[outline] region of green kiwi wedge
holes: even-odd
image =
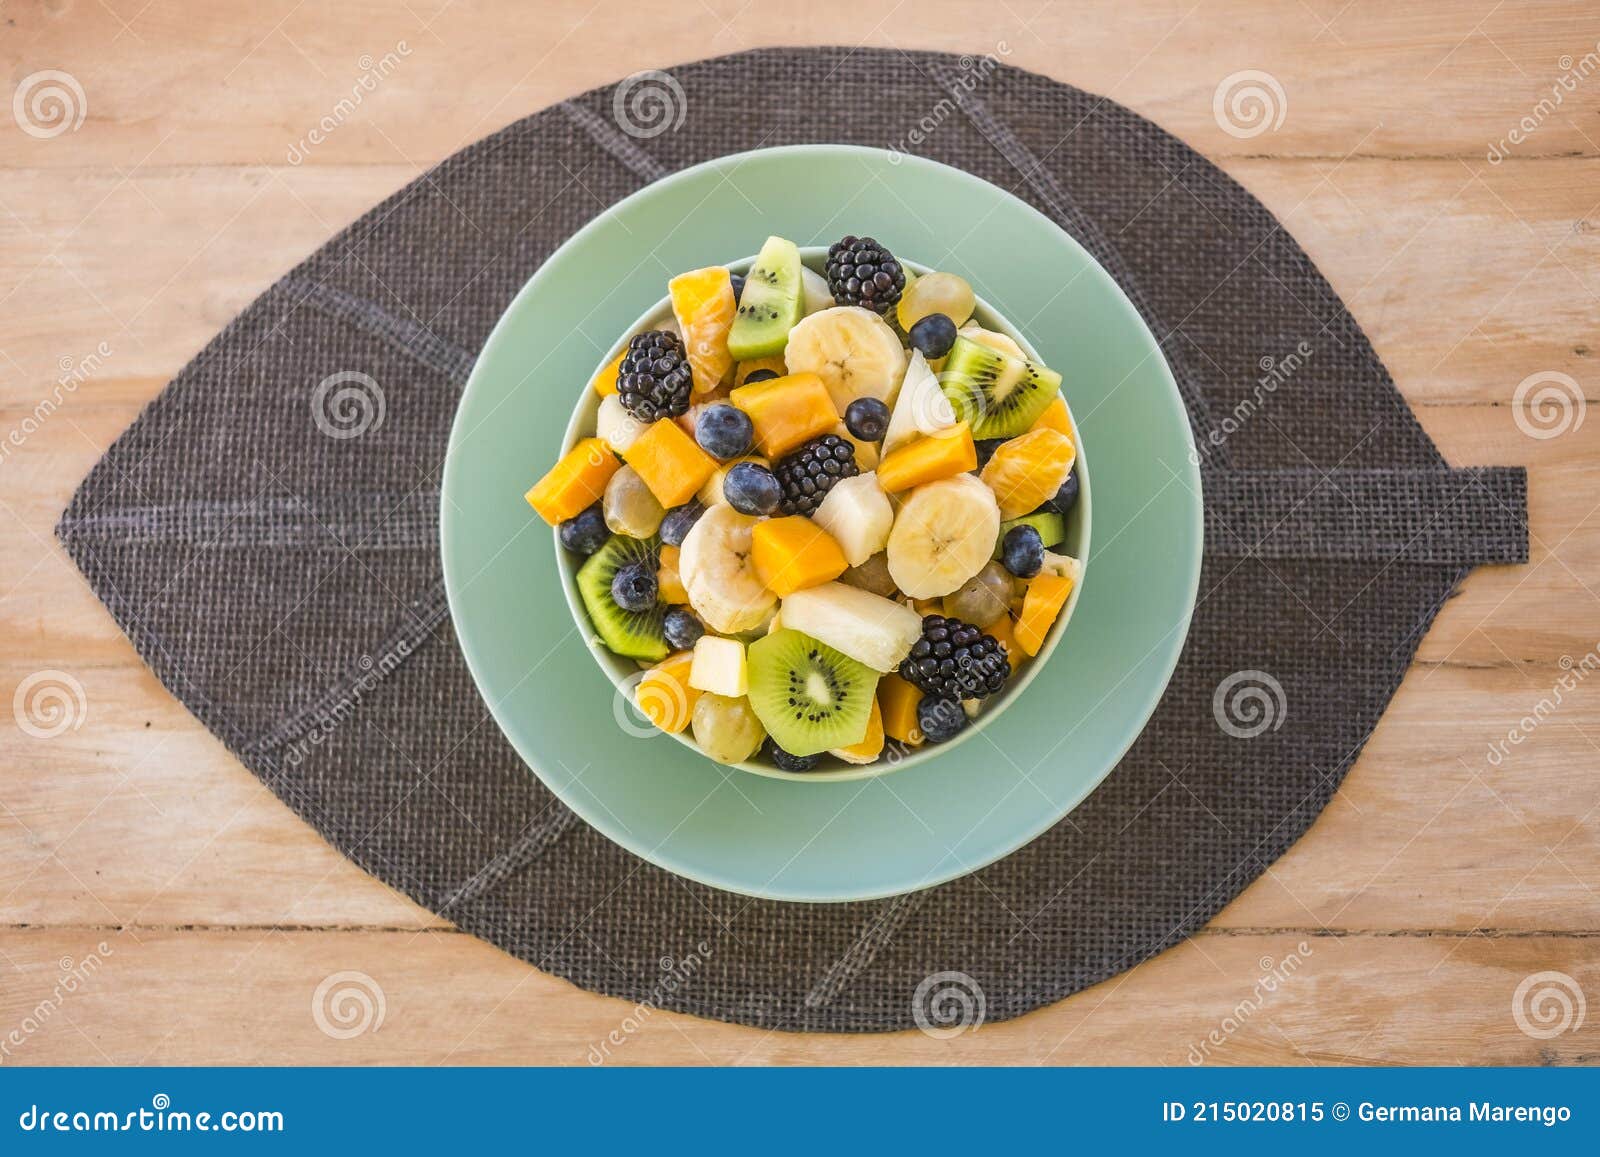
[[[665,607],[659,604],[647,613],[629,612],[618,606],[612,596],[612,583],[617,571],[631,563],[649,560],[653,566],[659,553],[656,540],[642,540],[615,534],[598,551],[587,559],[576,575],[578,590],[594,629],[609,650],[621,656],[650,661],[663,660],[670,652],[663,630]]]
[[[863,664],[801,632],[783,628],[748,647],[749,702],[774,743],[795,756],[813,755],[860,742],[866,735],[879,674]]]
[[[959,419],[968,421],[974,439],[1011,438],[1027,432],[1059,392],[1062,377],[1039,363],[1024,361],[958,335],[939,376],[940,386]]]
[[[774,236],[768,238],[747,275],[728,340],[729,351],[736,360],[743,361],[782,354],[789,332],[803,316],[804,295],[799,250],[793,242]]]
[[[1004,539],[1008,531],[1019,525],[1030,525],[1039,532],[1043,546],[1047,549],[1064,541],[1066,537],[1066,521],[1064,517],[1056,513],[1044,511],[1001,522],[995,548],[992,557],[997,560],[1001,558]]]

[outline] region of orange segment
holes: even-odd
[[[684,730],[690,722],[695,704],[702,693],[689,685],[689,675],[693,657],[693,651],[682,651],[670,656],[646,671],[635,688],[634,701],[640,712],[665,733],[675,734]]]
[[[937,434],[920,438],[896,449],[881,459],[877,470],[878,480],[886,492],[893,493],[976,469],[977,453],[968,422],[962,421],[950,429]]]
[[[762,521],[753,528],[751,559],[758,575],[770,591],[782,596],[838,578],[849,566],[839,545],[826,531],[806,517],[796,515]]]
[[[728,336],[736,314],[737,305],[728,269],[719,266],[700,269],[674,277],[668,285],[673,310],[681,331],[691,369],[694,393],[706,393],[716,388],[733,367],[733,359],[728,349]]]
[[[776,458],[815,436],[829,432],[840,422],[841,418],[826,387],[817,374],[800,373],[737,388],[730,395],[731,402],[750,417],[754,426],[756,447],[764,455]]]
[[[883,730],[890,739],[913,746],[920,745],[925,739],[918,726],[917,708],[923,695],[921,691],[896,674],[890,673],[883,676],[879,681],[877,692],[877,702],[881,708]]]
[[[1028,656],[1035,656],[1041,648],[1045,637],[1073,589],[1073,580],[1042,572],[1029,581],[1024,600],[1023,609],[1014,631],[1016,642]]]
[[[668,509],[681,505],[696,493],[718,467],[716,461],[708,455],[671,419],[663,418],[650,425],[628,449],[625,459],[638,473],[662,506]]]
[[[604,441],[598,438],[588,438],[580,441],[537,483],[524,495],[530,506],[548,523],[555,525],[573,517],[600,499],[610,478],[622,465]]]
[[[658,555],[658,576],[659,596],[662,602],[672,605],[680,605],[688,603],[688,596],[681,579],[678,567],[680,548],[669,545],[661,545]]]
[[[1035,422],[1030,431],[1043,428],[1055,430],[1070,438],[1072,433],[1067,404],[1058,393]]]
[[[1051,427],[1035,429],[1001,444],[981,473],[981,478],[995,493],[1002,519],[1018,518],[1035,510],[1058,491],[1071,469],[1075,458],[1075,447],[1070,437]]]
[[[760,370],[767,370],[776,374],[780,377],[787,375],[788,371],[783,356],[771,356],[739,362],[736,367],[735,378],[735,383],[742,386],[751,374]]]
[[[616,394],[618,390],[617,383],[621,366],[628,349],[624,347],[623,351],[614,359],[599,370],[591,381],[591,386],[597,394],[603,397]]]

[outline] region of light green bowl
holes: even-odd
[[[812,784],[857,780],[908,768],[945,755],[974,738],[978,730],[991,724],[1034,678],[1054,650],[1078,602],[1083,583],[1080,576],[1039,651],[1007,685],[1001,695],[986,702],[980,716],[950,742],[910,749],[889,740],[882,757],[872,764],[834,767],[803,773],[787,772],[757,758],[729,766],[768,777]],[[581,394],[561,447],[562,455],[583,438],[594,436],[600,399],[589,384],[595,372],[614,361],[634,334],[672,323],[670,299],[665,296],[614,341],[579,388]],[[575,559],[555,540],[554,548],[563,580],[563,589],[575,620],[589,642],[592,655],[626,702],[641,674],[637,664],[610,651],[595,636],[577,588]],[[1080,495],[1069,517],[1066,540],[1057,550],[1087,564],[1091,503],[1088,471],[1080,434],[1073,423],[1073,439],[1078,451],[1074,468],[1079,475]],[[973,320],[984,328],[1003,333],[1015,340],[1032,360],[1040,357],[1023,333],[998,314],[980,294]],[[827,247],[809,246],[801,249],[802,262],[815,271],[822,271]],[[724,264],[737,273],[747,272],[754,255],[723,263],[711,258],[701,264]],[[687,730],[672,737],[705,758]],[[918,276],[933,272],[931,267],[900,257]]]
[[[603,212],[550,257],[514,299],[485,345],[461,399],[445,464],[441,507],[443,568],[455,630],[476,683],[507,740],[559,798],[603,834],[656,865],[717,887],[767,898],[813,901],[861,900],[919,889],[968,873],[1018,848],[1060,820],[1108,774],[1145,725],[1178,661],[1195,598],[1203,539],[1199,482],[1186,415],[1158,345],[1115,283],[1076,242],[1025,203],[964,172],[912,157],[846,146],[795,146],[727,157],[674,174]],[[804,246],[825,245],[848,232],[875,235],[896,251],[963,276],[1064,376],[1064,392],[1094,466],[1094,571],[1050,657],[1031,665],[1032,681],[964,741],[936,748],[902,775],[796,782],[719,766],[682,744],[629,726],[613,681],[599,669],[563,593],[563,560],[548,529],[521,496],[559,455],[577,401],[607,350],[659,304],[665,279],[676,272],[719,262],[777,232]]]

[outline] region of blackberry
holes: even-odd
[[[1005,648],[992,636],[962,620],[935,614],[924,616],[922,634],[898,669],[900,676],[920,689],[929,697],[952,700],[981,699],[999,692],[1010,674]]]
[[[638,421],[648,424],[667,417],[675,417],[686,413],[689,407],[692,387],[692,373],[681,341],[676,335],[666,331],[648,331],[632,336],[618,374],[618,394],[623,407]]]
[[[852,235],[844,238],[832,245],[828,252],[825,268],[831,292],[837,304],[863,307],[881,315],[898,302],[905,287],[905,272],[891,252],[871,237],[859,238]]]
[[[854,457],[854,445],[837,434],[829,434],[810,440],[775,464],[773,471],[782,489],[779,511],[786,515],[810,515],[815,512],[835,483],[844,478],[856,476],[860,471]]]

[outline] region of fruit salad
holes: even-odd
[[[576,587],[598,643],[643,668],[633,691],[638,710],[663,731],[689,737],[710,759],[798,773],[895,759],[922,745],[949,742],[970,726],[1040,651],[1081,576],[1080,563],[1062,552],[1079,493],[1075,439],[1058,372],[1030,359],[1014,339],[976,324],[974,288],[954,273],[914,273],[872,237],[847,236],[830,247],[819,271],[807,267],[793,242],[769,237],[746,275],[717,265],[684,273],[668,282],[672,321],[638,334],[589,383],[599,397],[595,424],[525,495],[577,564]]]

